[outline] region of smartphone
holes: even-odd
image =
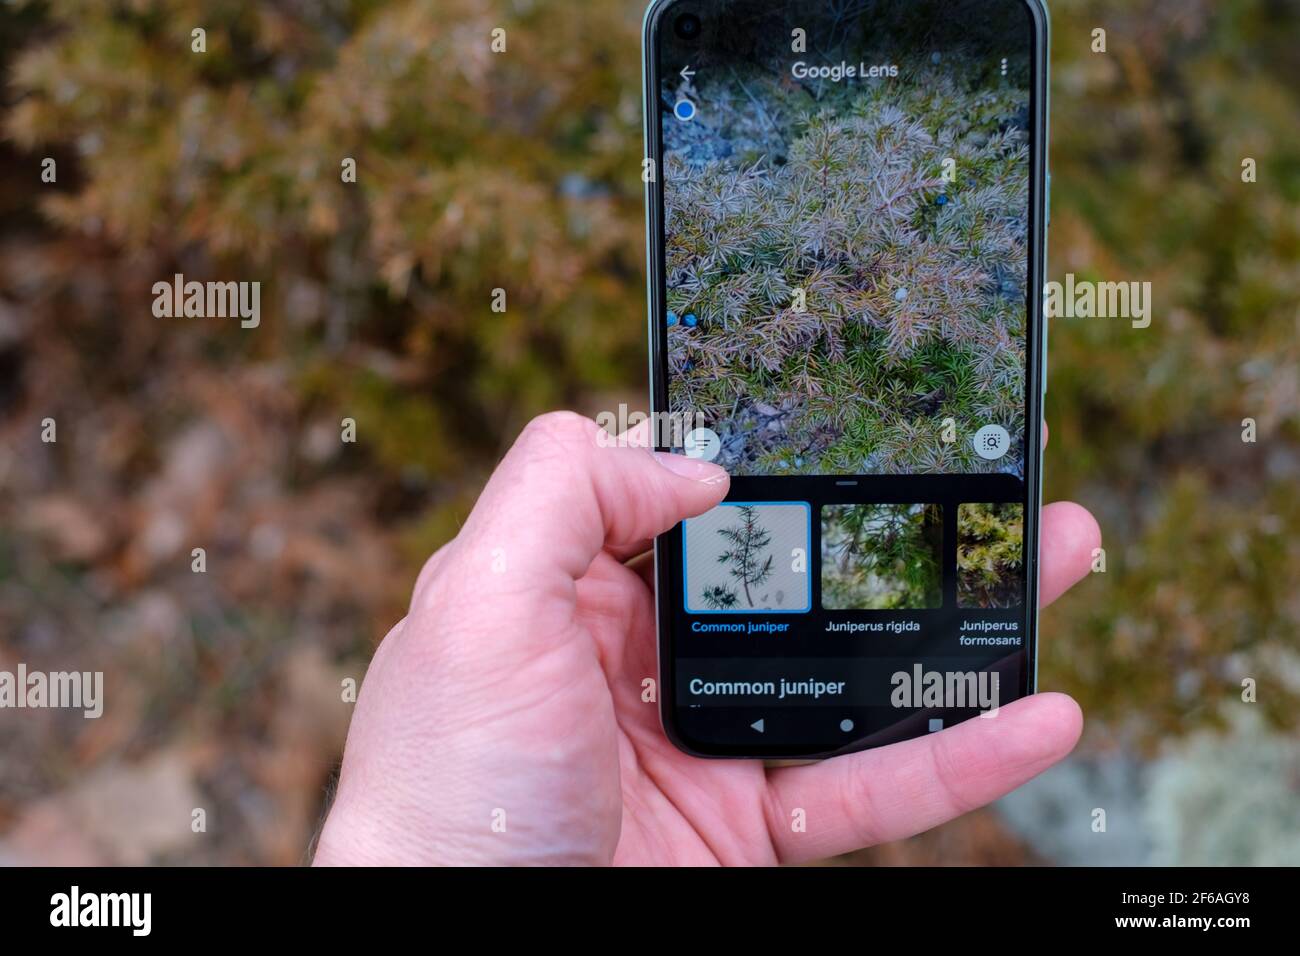
[[[656,0],[647,11],[643,35],[652,407],[656,447],[713,459],[733,476],[725,502],[659,537],[655,557],[660,706],[665,733],[684,752],[708,757],[811,759],[879,746],[987,716],[1035,688],[1041,452],[1046,340],[1042,309],[1047,203],[1048,16],[1041,0]]]

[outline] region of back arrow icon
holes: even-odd
[[[695,75],[695,71],[691,69],[688,64],[680,73],[683,79],[689,82],[690,78]]]
[[[757,732],[762,733],[765,731],[765,719],[761,719],[750,725],[752,729],[756,730]]]

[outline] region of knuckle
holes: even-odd
[[[550,444],[562,444],[593,439],[599,427],[595,422],[573,411],[551,411],[533,418],[525,427],[522,436],[532,441],[538,441]]]
[[[856,844],[862,847],[874,846],[883,841],[878,827],[879,815],[875,805],[876,788],[878,784],[876,771],[872,763],[867,760],[848,758],[851,762],[847,765],[846,772],[840,777],[837,798],[843,818],[850,821]]]
[[[950,733],[947,737],[941,734],[932,738],[934,746],[930,749],[933,784],[941,799],[949,816],[954,817],[962,815],[982,805],[982,801],[972,798],[961,784],[963,776],[958,769],[959,763],[952,749],[954,737]]]
[[[432,586],[445,560],[446,554],[451,546],[452,541],[442,546],[427,559],[419,572],[413,591],[416,596],[429,590]]]
[[[599,427],[595,422],[576,413],[568,411],[547,412],[531,420],[525,427],[517,443],[526,461],[533,462],[559,460],[570,460],[577,454],[596,446]]]

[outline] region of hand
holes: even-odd
[[[812,860],[915,834],[998,798],[1069,754],[1081,732],[1081,712],[1068,696],[1042,693],[1004,706],[995,719],[972,720],[921,738],[808,766],[767,769],[758,761],[707,761],[683,755],[662,734],[656,704],[642,702],[642,679],[657,676],[653,597],[644,560],[637,569],[624,563],[649,549],[653,536],[718,504],[729,486],[725,471],[709,463],[632,447],[603,447],[596,424],[566,412],[532,421],[498,467],[458,536],[430,559],[417,580],[408,616],[387,635],[374,657],[356,705],[337,794],[314,858],[318,864],[769,864]],[[1087,572],[1100,535],[1090,514],[1074,504],[1054,504],[1042,511],[1042,597],[1047,604]],[[791,809],[806,811],[806,832],[791,833]]]

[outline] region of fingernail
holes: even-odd
[[[666,469],[678,476],[709,485],[719,484],[729,480],[727,472],[719,466],[701,459],[671,453],[657,452],[653,456]]]

